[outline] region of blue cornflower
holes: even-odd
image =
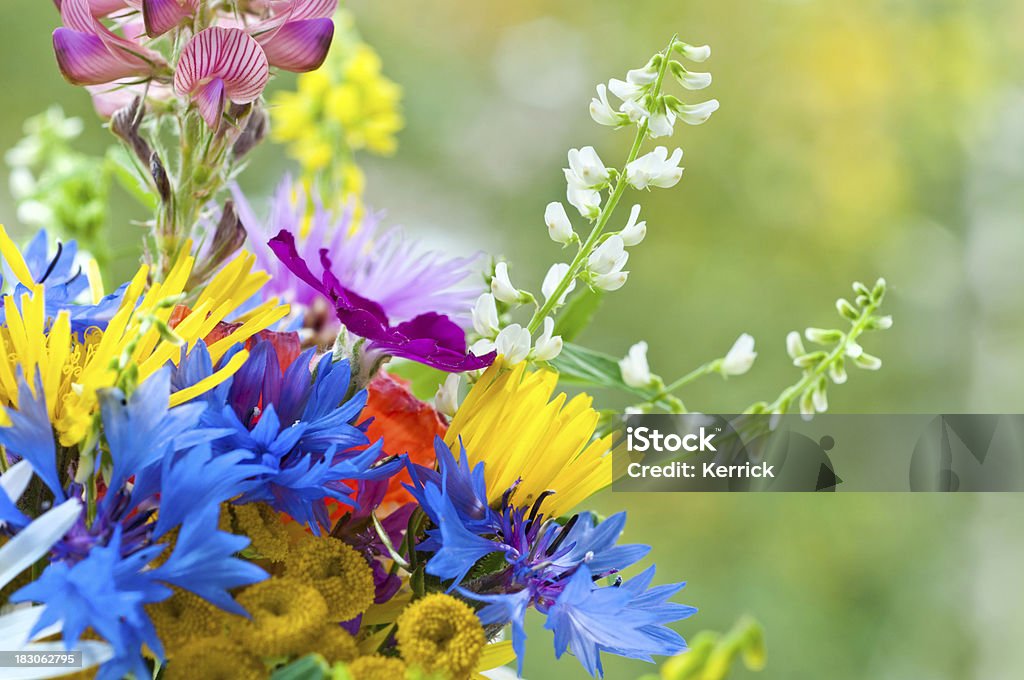
[[[332,499],[355,507],[353,483],[388,478],[402,467],[402,460],[380,462],[382,441],[370,445],[363,426],[355,424],[367,401],[365,389],[348,398],[351,377],[348,361],[334,361],[330,355],[322,356],[311,370],[315,350],[306,351],[282,370],[275,347],[268,341],[257,341],[245,363],[233,377],[199,398],[208,404],[202,420],[204,426],[230,433],[214,443],[215,450],[244,450],[265,469],[236,502],[264,502],[307,525],[316,533],[331,523],[325,499]],[[214,369],[206,348],[200,343],[180,363],[172,383],[182,389],[212,374]]]
[[[571,649],[591,675],[603,675],[599,652],[647,660],[653,655],[674,655],[686,649],[685,640],[665,625],[692,615],[696,609],[667,601],[686,584],[649,587],[655,571],[652,567],[627,583],[618,579],[613,586],[598,586],[595,582],[615,575],[644,558],[651,548],[644,545],[616,545],[625,525],[626,513],[618,513],[599,523],[589,512],[575,515],[564,524],[544,517],[540,510],[547,494],[543,494],[529,507],[514,506],[516,485],[506,491],[497,507],[487,507],[482,462],[470,470],[464,448],[457,460],[439,438],[435,444],[439,471],[414,466],[412,492],[434,525],[417,549],[434,553],[426,567],[426,572],[448,582],[466,597],[486,604],[478,613],[484,625],[512,623],[513,643],[522,672],[526,636],[524,625],[525,613],[530,606],[547,615],[546,627],[554,632],[557,656]],[[466,575],[486,556],[498,552],[505,558],[503,564],[467,582]]]
[[[80,333],[92,327],[103,329],[121,305],[128,283],[123,284],[113,293],[103,297],[95,304],[85,304],[81,301],[91,286],[76,259],[78,251],[76,241],[57,242],[56,252],[51,254],[46,231],[40,230],[25,249],[22,254],[33,280],[44,287],[47,317],[53,318],[61,311],[68,311],[73,332]],[[13,290],[15,302],[19,302],[22,294],[29,292],[22,283],[16,283]],[[4,318],[0,308],[0,321]]]
[[[161,655],[161,646],[143,606],[171,597],[171,584],[191,591],[227,610],[242,613],[228,591],[266,578],[266,573],[235,555],[248,544],[248,539],[218,530],[219,505],[246,492],[266,469],[244,451],[214,451],[213,443],[230,432],[200,426],[206,404],[198,403],[169,408],[170,368],[163,368],[144,383],[128,398],[118,388],[100,391],[102,422],[109,453],[108,487],[92,518],[82,515],[52,547],[49,564],[39,579],[12,595],[12,601],[36,601],[46,608],[35,630],[63,620],[65,644],[73,648],[85,627],[92,627],[112,645],[115,656],[100,669],[100,678],[120,678],[129,672],[139,676],[147,668],[140,653],[144,644]],[[80,498],[84,490],[74,482],[61,489],[56,464],[57,457],[51,426],[45,417],[45,398],[40,386],[34,393],[22,383],[18,410],[9,410],[10,427],[0,429],[0,440],[11,454],[30,463],[56,498]],[[16,534],[20,518],[14,516],[3,531]],[[172,529],[179,530],[173,546],[167,539]]]

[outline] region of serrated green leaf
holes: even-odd
[[[602,291],[597,291],[587,288],[571,298],[563,310],[556,319],[554,334],[562,337],[563,341],[567,343],[573,341],[589,324],[603,300],[604,295]]]

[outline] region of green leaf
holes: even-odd
[[[566,343],[560,355],[550,363],[559,371],[561,380],[567,383],[590,387],[600,387],[620,390],[639,396],[646,402],[652,402],[669,411],[674,410],[673,405],[655,389],[631,387],[623,381],[617,358],[570,343]]]
[[[432,401],[440,384],[444,382],[447,374],[439,370],[416,362],[393,359],[387,366],[386,370],[389,374],[394,375],[409,381],[412,393],[419,399],[426,402]]]
[[[274,671],[271,676],[271,680],[324,680],[330,668],[321,656],[314,654],[310,654]]]
[[[121,187],[139,202],[145,208],[151,211],[155,211],[158,204],[156,195],[151,191],[147,182],[139,175],[139,171],[126,151],[120,147],[109,147],[106,156],[106,166]]]
[[[587,288],[572,297],[563,310],[556,319],[554,334],[562,337],[563,341],[567,343],[573,341],[589,324],[603,300],[604,293]]]

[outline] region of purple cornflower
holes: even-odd
[[[483,290],[461,284],[474,273],[472,267],[475,257],[448,257],[438,251],[425,250],[417,240],[407,238],[399,228],[383,229],[376,213],[369,211],[355,224],[352,207],[339,212],[327,209],[315,201],[306,233],[304,227],[310,198],[301,187],[286,176],[278,185],[271,202],[268,219],[259,220],[247,199],[237,187],[233,188],[234,203],[239,217],[249,236],[249,247],[257,258],[257,266],[272,276],[265,290],[268,294],[309,309],[321,298],[321,294],[307,286],[274,253],[266,242],[282,229],[296,235],[296,249],[304,261],[319,274],[320,250],[325,248],[330,254],[333,273],[343,286],[379,304],[391,320],[406,321],[428,309],[447,316],[464,327],[470,324],[472,303]]]

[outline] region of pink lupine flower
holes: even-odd
[[[326,57],[333,37],[334,27],[331,17],[337,8],[338,0],[288,0],[287,4],[267,20],[249,28],[250,32],[262,46],[271,65],[291,72],[302,72],[314,70],[322,64]]]
[[[257,41],[241,29],[233,28],[214,27],[201,30],[183,49],[174,77],[174,87],[178,94],[189,96],[196,105],[201,115],[211,128],[218,128],[227,100],[238,104],[247,104],[257,99],[261,94],[269,78],[269,67],[267,57]]]
[[[74,85],[98,85],[129,77],[148,78],[168,67],[161,54],[143,47],[133,40],[116,34],[103,25],[94,15],[94,9],[92,0],[63,0],[60,4],[61,17],[64,25],[53,32],[54,50],[62,75]]]

